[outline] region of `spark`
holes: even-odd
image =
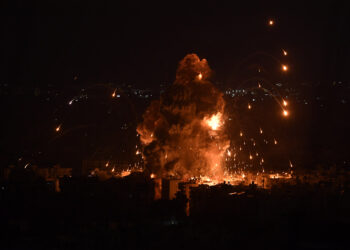
[[[287,51],[282,49],[284,57],[285,56],[289,55],[288,54]]]
[[[240,137],[244,136],[243,135],[243,132],[240,132]]]
[[[72,100],[70,100],[68,104],[71,105],[72,105],[72,104],[74,100],[73,98]]]
[[[108,161],[105,165],[105,167],[108,167],[109,166],[109,162]]]
[[[199,73],[198,75],[198,79],[201,80],[202,80],[203,76],[202,73]]]
[[[274,144],[277,145],[277,143],[278,143],[276,139],[274,139]]]
[[[258,87],[261,88],[262,87],[260,83],[258,83]]]
[[[283,110],[283,114],[284,116],[288,116],[289,114],[287,110]]]
[[[115,89],[112,94],[112,98],[115,98],[116,94],[116,90],[118,89]]]
[[[228,157],[229,156],[231,156],[231,153],[229,149],[227,152]]]
[[[282,69],[283,71],[287,71],[288,70],[288,66],[286,65],[282,65]]]
[[[253,157],[250,153],[249,159],[252,160],[253,158]]]
[[[263,130],[260,128],[259,132],[260,130],[260,134],[263,134]]]
[[[250,110],[252,108],[250,104],[248,104],[248,109]]]
[[[29,165],[29,163],[28,163],[24,166],[25,170]]]
[[[289,160],[290,169],[291,168],[293,168],[293,165],[291,161]]]
[[[270,25],[268,26],[273,26],[274,24],[274,20],[270,19],[268,23]]]
[[[113,169],[110,171],[114,172],[115,170],[114,166]]]
[[[289,103],[285,100],[283,100],[283,106],[285,106],[285,108],[288,104]]]
[[[58,125],[55,129],[56,132],[59,132],[61,129],[61,125],[62,124]]]
[[[157,176],[153,173],[151,173],[150,178],[153,179]]]

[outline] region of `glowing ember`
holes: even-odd
[[[116,90],[114,90],[114,92],[112,94],[112,98],[115,98],[116,94]]]
[[[151,179],[153,179],[157,176],[156,175],[152,173],[150,176]]]
[[[288,105],[287,101],[283,100],[283,106],[287,106]]]
[[[198,78],[200,80],[202,80],[203,75],[201,74],[203,73],[199,73]]]
[[[287,56],[288,53],[286,52],[288,51],[282,50],[283,51],[283,55],[286,56]]]
[[[109,162],[108,161],[105,165],[105,167],[108,167],[109,166]]]
[[[249,103],[248,105],[248,109],[251,109],[251,105]]]
[[[60,125],[56,127],[55,131],[58,132],[61,130],[61,123]]]
[[[287,110],[283,110],[283,114],[284,116],[288,116],[289,114]]]
[[[270,19],[268,23],[271,27],[272,26],[274,25],[274,20]]]
[[[282,69],[283,71],[287,71],[288,70],[288,66],[284,65],[282,65]]]

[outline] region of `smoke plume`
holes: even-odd
[[[165,176],[172,175],[183,178],[206,176],[213,178],[219,178],[223,176],[224,156],[229,145],[229,142],[226,136],[224,126],[225,116],[224,112],[225,104],[222,93],[214,87],[212,83],[207,80],[211,73],[206,59],[200,60],[196,54],[190,54],[180,61],[176,74],[176,80],[168,90],[157,100],[152,102],[143,115],[143,122],[138,125],[137,131],[140,135],[140,139],[143,146],[143,156],[147,169],[158,176]]]

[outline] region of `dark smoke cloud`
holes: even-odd
[[[188,54],[179,64],[176,75],[176,79],[172,86],[161,96],[160,100],[153,101],[146,111],[143,116],[143,121],[137,128],[142,143],[144,147],[143,154],[147,170],[158,175],[175,175],[181,177],[187,177],[205,175],[213,177],[217,177],[223,174],[223,163],[222,158],[229,144],[225,134],[223,121],[225,120],[224,110],[225,104],[222,93],[220,92],[207,80],[211,73],[211,71],[205,59],[200,60],[196,54]],[[213,116],[220,118],[220,125],[217,129],[213,129],[207,122]]]

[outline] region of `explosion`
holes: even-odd
[[[152,102],[143,115],[143,122],[138,125],[137,131],[140,135],[140,139],[143,146],[143,158],[147,169],[158,176],[175,176],[181,178],[188,178],[206,176],[212,179],[222,179],[224,172],[224,159],[230,143],[225,132],[224,126],[225,114],[224,112],[225,104],[222,93],[214,87],[212,83],[207,80],[211,72],[206,59],[201,59],[195,54],[189,54],[180,62],[176,74],[176,79],[172,86],[157,100]]]

